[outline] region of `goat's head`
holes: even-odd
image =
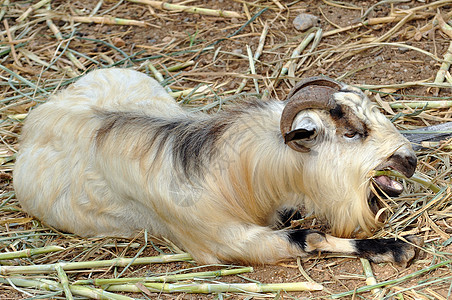
[[[416,157],[409,143],[397,130],[393,125],[369,100],[360,90],[327,78],[314,77],[300,82],[290,93],[281,117],[280,128],[285,142],[294,155],[298,155],[302,164],[301,189],[306,198],[304,202],[306,208],[327,219],[331,224],[333,233],[342,236],[350,236],[358,226],[368,233],[379,225],[377,214],[381,204],[372,190],[379,190],[391,196],[399,195],[404,188],[401,184],[385,176],[371,178],[372,171],[391,168],[408,177],[413,175],[416,165]],[[372,189],[372,181],[376,183],[376,187]]]

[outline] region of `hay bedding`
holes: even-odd
[[[180,262],[151,264],[152,257],[166,253],[181,253],[170,242],[147,239],[144,232],[132,240],[112,239],[84,239],[49,228],[23,213],[17,203],[12,186],[12,171],[22,124],[28,111],[91,69],[113,66],[134,68],[157,78],[186,106],[214,111],[246,94],[283,98],[298,78],[323,74],[359,86],[368,92],[402,131],[452,121],[451,101],[452,3],[448,1],[276,1],[170,1],[163,5],[157,1],[20,1],[2,0],[0,8],[0,190],[0,299],[105,297],[109,299],[150,298],[198,298],[185,293],[171,294],[173,286],[145,283],[142,278],[121,286],[114,282],[95,282],[91,279],[150,277],[227,269],[238,271],[236,266],[196,266],[184,253],[169,257]],[[452,295],[451,272],[451,144],[450,140],[426,144],[419,152],[418,182],[406,181],[407,191],[399,198],[386,201],[393,215],[390,223],[374,234],[377,238],[412,233],[425,238],[425,256],[406,269],[397,269],[387,264],[368,266],[367,262],[347,257],[290,261],[274,266],[254,266],[254,272],[239,275],[221,276],[217,273],[176,278],[178,284],[213,284],[210,288],[223,292],[202,297],[261,297],[341,298],[449,299]],[[291,22],[302,12],[319,16],[319,25],[304,32],[297,31]],[[288,292],[281,291],[307,280],[323,285],[323,291]],[[224,289],[224,283],[258,283],[252,288],[270,288],[269,293],[256,293],[241,286],[233,293]],[[299,222],[304,225],[326,230],[321,221],[311,217]],[[168,282],[176,279],[160,276],[152,280]],[[284,287],[258,284],[288,283]],[[209,15],[195,7],[211,8]],[[185,5],[186,13],[174,4]]]

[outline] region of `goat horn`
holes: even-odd
[[[299,82],[289,93],[287,103],[282,113],[280,124],[280,128],[284,139],[288,133],[292,130],[292,124],[299,112],[306,109],[331,109],[335,107],[335,102],[332,95],[340,90],[344,85],[332,79],[324,77],[310,77]],[[288,141],[286,145],[299,152],[309,152],[310,150],[306,147],[294,141]]]

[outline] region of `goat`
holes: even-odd
[[[91,72],[29,113],[23,129],[20,148],[15,165],[14,182],[17,197],[24,210],[53,227],[85,237],[98,236],[130,237],[143,229],[156,236],[164,236],[187,251],[200,263],[239,262],[248,263],[274,263],[281,260],[321,252],[345,253],[367,258],[375,262],[389,261],[406,266],[414,257],[421,239],[414,236],[405,237],[409,243],[396,239],[348,239],[358,228],[368,233],[381,225],[375,218],[375,195],[371,192],[372,180],[386,193],[400,194],[403,185],[385,176],[371,178],[372,171],[392,168],[410,177],[416,168],[416,157],[409,143],[360,90],[327,78],[314,77],[303,80],[293,89],[285,101],[270,100],[266,101],[248,100],[215,114],[190,112],[183,108],[153,79],[136,71],[125,69],[105,69]],[[310,229],[283,229],[276,227],[299,206],[329,221],[333,236]]]

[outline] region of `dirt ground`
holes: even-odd
[[[60,261],[93,261],[119,257],[150,256],[174,250],[165,243],[152,244],[141,236],[134,240],[108,239],[83,239],[50,229],[22,212],[14,196],[12,181],[14,154],[19,148],[18,140],[25,113],[49,97],[42,89],[52,93],[67,86],[75,78],[89,70],[111,66],[130,67],[151,74],[149,63],[158,69],[172,91],[204,90],[199,97],[196,93],[180,98],[185,106],[201,107],[215,111],[223,102],[238,101],[237,93],[251,95],[260,94],[283,99],[297,80],[304,77],[324,75],[363,88],[401,131],[452,121],[452,108],[391,108],[393,103],[407,101],[452,101],[451,78],[433,84],[452,39],[447,30],[441,28],[441,17],[452,26],[452,1],[296,1],[270,0],[167,1],[186,5],[238,12],[243,17],[210,16],[125,1],[65,1],[53,0],[50,6],[31,9],[21,22],[16,20],[39,1],[3,1],[0,28],[0,77],[0,110],[1,114],[0,175],[1,202],[0,207],[0,253],[50,245],[63,246],[65,251],[24,259],[16,259],[4,263],[15,265],[44,264]],[[417,183],[407,182],[403,196],[387,201],[396,213],[402,206],[408,214],[401,214],[374,234],[378,237],[410,233],[424,237],[426,252],[408,268],[401,268],[386,264],[371,264],[377,282],[401,278],[452,257],[451,235],[452,231],[450,152],[436,147],[418,151],[419,163],[417,172],[430,178],[442,191],[435,192]],[[299,269],[303,268],[314,281],[323,285],[324,291],[308,292],[285,292],[265,294],[231,293],[200,295],[143,292],[123,294],[136,298],[163,299],[232,298],[318,299],[366,286],[366,280],[360,260],[352,257],[334,257],[287,261],[275,266],[254,266],[254,273],[218,278],[217,282],[236,283],[254,282],[273,283],[308,281]],[[386,287],[379,297],[367,292],[345,296],[344,299],[452,299],[451,262],[445,266]],[[194,267],[191,262],[129,267],[122,277],[162,274]],[[0,299],[27,299],[40,295],[45,298],[64,298],[64,294],[51,295],[33,288],[23,288],[0,282]],[[111,278],[123,269],[106,268],[96,272],[68,272],[70,282],[87,278]],[[318,23],[307,31],[298,31],[293,24],[294,18],[302,12],[318,16]],[[265,25],[268,30],[262,53],[255,63],[255,75],[251,74],[247,46],[255,54]],[[319,27],[324,35],[315,46],[311,43],[293,60],[289,59],[296,48],[309,33],[320,34]],[[328,225],[312,216],[301,223],[328,232]],[[107,16],[143,22],[138,25],[107,24]],[[187,67],[172,71],[167,69],[188,62]],[[200,270],[217,270],[220,266],[200,266]],[[50,18],[61,36],[46,22]],[[58,281],[56,274],[40,275]],[[291,62],[288,73],[280,71]],[[75,19],[69,16],[87,17],[89,20]],[[421,210],[428,204],[429,210]]]

